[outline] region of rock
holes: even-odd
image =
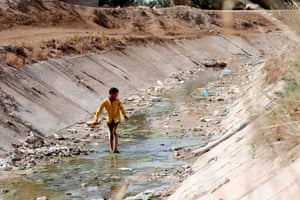
[[[201,126],[195,126],[193,129],[193,131],[202,131],[203,130]]]
[[[163,86],[163,85],[162,81],[158,80],[157,79],[157,83],[159,86]]]
[[[25,138],[25,142],[29,144],[33,144],[39,140],[39,138],[38,138],[33,135],[29,136]]]
[[[29,122],[26,122],[23,124],[29,128],[32,128],[32,124]]]
[[[132,97],[129,97],[128,96],[127,101],[133,101],[136,100]]]
[[[203,122],[209,122],[213,120],[211,119],[210,119],[200,118],[200,121]]]
[[[49,199],[45,196],[41,196],[41,197],[36,198],[36,200],[47,200]]]
[[[146,191],[145,191],[136,195],[137,196],[133,196],[125,198],[125,200],[144,200],[151,199],[151,198],[160,196],[161,194],[160,192],[150,191],[152,190],[148,190]],[[156,195],[158,196],[153,196]]]
[[[190,169],[192,167],[188,165],[182,165],[184,166],[180,166],[184,169]]]
[[[53,134],[53,138],[57,140],[65,140],[65,138],[61,135],[57,134]]]
[[[174,151],[178,151],[183,149],[183,147],[173,147],[172,150]]]
[[[161,97],[151,96],[150,98],[152,102],[160,102],[161,101]]]
[[[67,129],[67,131],[73,134],[77,133],[77,130],[74,128],[69,128],[71,129]]]
[[[82,183],[81,186],[83,188],[87,187],[88,185],[88,183]]]
[[[72,141],[75,143],[83,143],[84,141],[82,139],[76,138]]]
[[[134,111],[134,108],[130,107],[128,108],[126,108],[127,113],[128,112],[130,112]]]
[[[4,194],[10,193],[9,192],[9,190],[7,189],[1,189],[1,193]]]
[[[180,152],[178,151],[174,151],[173,153],[173,157],[176,158],[178,158],[180,156]]]
[[[210,60],[212,61],[208,61],[204,63],[203,63],[205,67],[210,68],[225,68],[227,65],[227,63],[223,61]]]
[[[66,195],[71,196],[73,194],[70,192],[65,192]]]

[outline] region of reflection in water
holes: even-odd
[[[114,154],[110,156],[110,159],[111,167],[119,167],[119,163],[118,156],[117,154]]]

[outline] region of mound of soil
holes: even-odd
[[[0,49],[0,62],[13,66],[21,66],[25,64],[29,64],[38,60],[45,60],[49,57],[58,57],[71,54],[81,54],[86,52],[107,49],[123,48],[127,45],[137,45],[144,44],[148,42],[159,42],[162,40],[183,39],[192,39],[202,37],[205,35],[218,34],[223,32],[240,35],[245,34],[277,30],[276,26],[269,21],[260,14],[255,12],[239,12],[205,11],[194,8],[182,6],[158,9],[153,9],[145,7],[113,8],[101,8],[85,7],[68,4],[57,0],[49,1],[36,0],[2,1],[0,3],[0,46],[5,45],[7,48]]]

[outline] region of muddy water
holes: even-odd
[[[0,200],[7,200],[14,199],[19,200],[34,199],[40,196],[46,196],[51,199],[68,200],[66,199],[79,200],[89,200],[94,199],[109,198],[118,192],[125,182],[130,182],[128,190],[127,196],[131,196],[147,190],[161,190],[169,186],[176,180],[176,172],[181,169],[185,165],[192,165],[189,161],[174,158],[172,147],[186,147],[199,145],[203,142],[200,136],[189,135],[189,136],[179,137],[178,133],[159,130],[152,126],[152,121],[162,117],[173,111],[177,103],[184,100],[178,96],[184,96],[184,99],[189,99],[189,95],[198,87],[204,84],[212,74],[210,73],[207,77],[200,80],[196,79],[190,81],[174,91],[168,92],[165,100],[156,104],[150,108],[145,109],[135,113],[131,118],[130,122],[120,125],[119,129],[120,137],[120,154],[113,154],[107,151],[108,145],[106,139],[96,141],[88,146],[88,148],[94,149],[95,153],[75,158],[66,159],[64,163],[48,166],[31,174],[16,180],[12,180],[8,182],[9,193],[0,197]],[[158,178],[152,174],[159,174],[168,177],[163,179]]]
[[[124,124],[119,127],[122,134],[120,138],[120,154],[113,154],[107,151],[108,148],[107,141],[98,141],[89,146],[98,152],[85,156],[66,160],[66,163],[49,166],[42,170],[27,176],[19,180],[13,181],[13,189],[9,194],[4,196],[2,200],[11,199],[33,199],[39,196],[46,196],[58,199],[92,199],[107,198],[120,189],[124,183],[125,179],[133,180],[128,189],[128,195],[134,195],[146,190],[159,190],[172,183],[174,173],[184,165],[190,164],[184,161],[175,159],[174,160],[171,147],[195,145],[195,143],[201,143],[201,138],[192,136],[183,138],[178,138],[175,133],[162,133],[149,129],[148,116],[138,114],[132,117],[130,124]],[[170,181],[161,181],[149,180],[154,173],[161,173],[168,174]],[[156,111],[150,111],[147,113],[158,113],[157,109],[167,106],[169,108],[169,103],[163,102],[159,105],[154,107]]]

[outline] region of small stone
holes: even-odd
[[[197,126],[193,128],[193,131],[202,131],[203,130],[201,126]]]
[[[173,147],[172,150],[174,151],[178,151],[183,149],[183,147]]]
[[[127,101],[133,101],[136,100],[132,97],[129,97],[128,96]]]
[[[160,102],[161,101],[161,97],[158,97],[152,96],[150,97],[152,102]]]
[[[192,167],[188,165],[187,165],[183,165],[182,168],[184,169],[188,169]]]
[[[75,143],[82,143],[84,141],[82,139],[76,138],[72,141]]]
[[[83,188],[87,187],[88,185],[88,183],[82,183],[81,186]]]
[[[200,118],[200,121],[203,122],[207,122],[206,119],[202,118]]]
[[[208,68],[225,68],[227,65],[227,63],[223,61],[220,61],[212,60],[211,61],[207,61],[205,64],[204,62],[204,66]]]
[[[4,194],[10,193],[9,192],[9,190],[7,189],[1,189],[1,193]]]
[[[57,134],[53,134],[54,139],[59,140],[65,140],[65,138],[61,135]]]
[[[67,131],[73,134],[77,133],[77,130],[74,128],[69,128],[71,129],[67,129]]]
[[[203,122],[209,122],[213,120],[211,119],[210,119],[200,118],[200,121]]]
[[[43,197],[39,197],[35,200],[47,200],[49,199],[45,196],[41,196]]]
[[[180,152],[176,151],[174,151],[173,154],[174,158],[178,158],[180,156]]]

